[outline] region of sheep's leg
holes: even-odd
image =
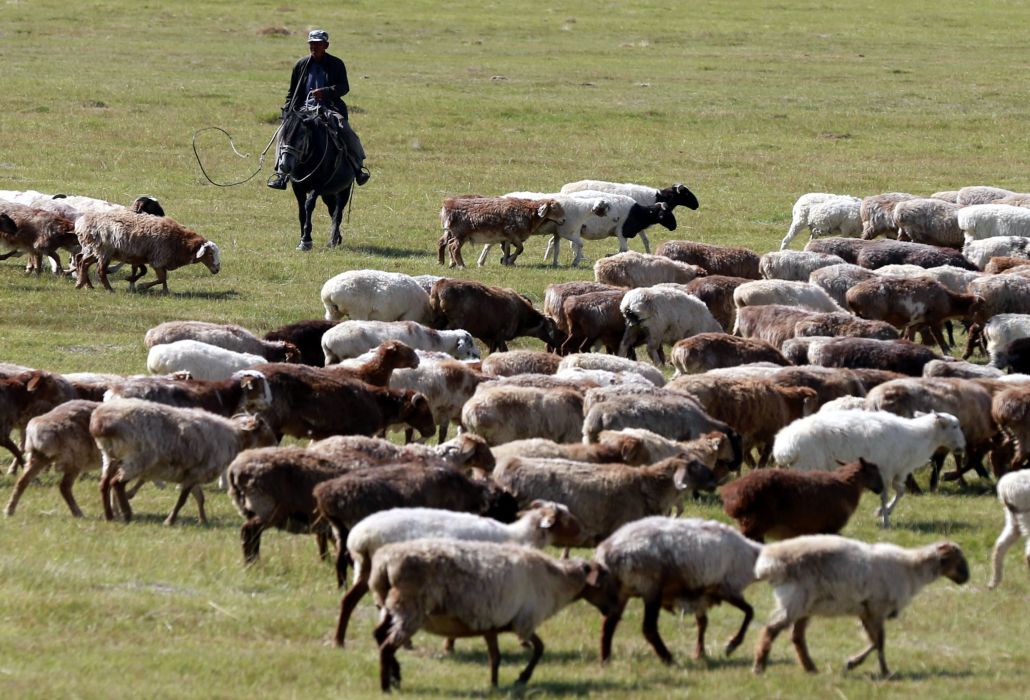
[[[628,241],[622,234],[617,234],[617,238],[619,245],[619,252],[628,252]]]
[[[528,641],[532,646],[532,653],[528,664],[518,677],[516,681],[516,685],[524,685],[529,681],[536,666],[542,656],[545,647],[542,641],[537,634],[533,633]]]
[[[137,291],[145,291],[159,284],[162,285],[163,290],[162,294],[168,294],[167,277],[167,270],[164,268],[160,268],[154,265],[154,271],[157,278],[156,280],[142,284],[137,286]]]
[[[650,243],[645,231],[641,230],[638,234],[644,247],[645,253],[651,254]]]
[[[110,467],[105,456],[105,466],[99,485],[99,489],[101,497],[105,520],[110,521],[114,519],[114,514],[111,499],[111,494],[112,482],[115,476],[117,470]]]
[[[767,467],[772,454],[772,442],[766,442],[761,446],[759,454],[759,460],[757,466],[759,469]]]
[[[805,636],[806,631],[810,618],[804,617],[797,620],[794,624],[791,637],[796,653],[799,662],[806,672],[813,673],[818,671],[809,653]]]
[[[885,660],[883,645],[885,636],[882,620],[876,620],[866,615],[862,615],[860,619],[870,641],[870,645],[858,654],[847,659],[845,669],[849,671],[860,665],[872,651],[877,650],[880,667],[881,675],[885,677],[889,675]]]
[[[948,355],[950,352],[950,348],[939,325],[930,325],[928,328],[931,336],[938,345],[944,355]]]
[[[135,291],[135,286],[137,281],[146,275],[147,269],[146,265],[132,265],[130,274],[128,278],[129,286],[129,291]]]
[[[883,507],[881,514],[882,516],[882,523],[884,528],[889,528],[889,516],[906,490],[905,480],[899,477],[894,479],[893,483],[894,495],[893,499]],[[886,487],[881,495],[881,500],[885,500],[885,495],[887,490]]]
[[[752,671],[756,674],[761,674],[765,669],[772,644],[776,638],[790,623],[785,613],[780,612],[764,627],[755,651],[755,656]]]
[[[93,287],[89,274],[89,268],[96,260],[95,256],[84,254],[77,264],[77,277],[75,287],[76,289],[84,287],[92,289]]]
[[[205,498],[201,485],[197,484],[190,489],[198,508],[198,517],[201,525],[207,525],[208,523],[204,506]]]
[[[451,267],[457,266],[464,269],[466,266],[461,254],[462,242],[455,238],[450,243],[450,248],[449,246],[451,261]]]
[[[486,643],[489,661],[490,669],[491,686],[496,688],[498,685],[498,672],[501,659],[498,643],[497,633],[485,633],[484,638]]]
[[[328,561],[329,557],[328,536],[326,532],[322,531],[316,531],[314,534],[316,541],[316,546],[318,551],[319,559],[323,561]]]
[[[346,632],[349,623],[349,619],[358,603],[368,590],[368,580],[366,576],[360,576],[346,592],[341,600],[341,607],[340,614],[334,637],[335,643],[338,647],[344,647]]]
[[[697,635],[693,658],[697,660],[705,659],[706,655],[705,650],[705,635],[708,624],[708,618],[705,612],[699,612],[695,617],[697,628]]]
[[[20,498],[29,485],[39,473],[48,464],[40,459],[34,459],[30,458],[21,477],[17,481],[5,510],[6,516],[13,516]]]
[[[107,266],[109,259],[102,255],[97,256],[97,275],[103,287],[112,294],[114,291],[108,279],[108,271]]]
[[[69,508],[73,517],[82,518],[83,514],[74,497],[73,490],[73,486],[79,474],[74,471],[69,471],[64,474],[59,484],[59,491]]]
[[[880,495],[881,505],[876,514],[881,517],[881,524],[883,528],[889,528],[889,522],[888,495],[888,486],[886,483]]]
[[[140,478],[127,490],[127,494],[130,499],[134,498],[140,489],[146,482],[146,479]]]
[[[51,259],[52,263],[51,265],[53,274],[59,276],[63,276],[63,267],[60,262],[60,258],[56,252],[48,252],[47,256]]]
[[[739,594],[726,592],[721,593],[721,599],[740,610],[744,613],[744,618],[738,631],[727,643],[725,647],[725,653],[728,657],[738,648],[743,641],[747,630],[754,616],[754,611],[752,606]]]
[[[25,462],[23,452],[14,441],[12,441],[9,434],[3,436],[0,440],[0,445],[7,449],[14,457],[14,458],[7,471],[8,474],[15,474],[20,466],[24,467]]]
[[[477,267],[482,267],[486,261],[488,257],[489,252],[492,246],[492,243],[485,243],[479,256],[477,260]]]
[[[118,502],[119,507],[121,511],[124,522],[129,523],[132,517],[132,509],[126,491],[125,482],[117,477],[113,479],[112,483]]]
[[[967,329],[967,343],[964,351],[962,357],[963,360],[968,360],[972,355],[974,350],[979,346],[982,333],[982,325],[974,323]]]
[[[790,227],[787,233],[781,242],[780,250],[783,250],[787,248],[795,236],[805,227],[806,223],[800,219],[793,219]]]
[[[171,512],[164,522],[164,525],[171,526],[175,524],[179,512],[184,505],[193,488],[193,484],[188,486],[184,484],[180,489],[180,493],[174,506]]]
[[[661,597],[652,600],[645,599],[645,607],[643,623],[643,634],[645,638],[651,645],[663,663],[668,664],[673,664],[673,659],[671,654],[668,650],[660,636],[658,628],[658,619],[661,608]]]
[[[944,329],[947,335],[948,345],[954,348],[955,344],[953,331],[954,325],[951,320],[944,321]]]
[[[524,245],[517,239],[512,239],[511,244],[515,247],[515,251],[508,256],[506,265],[514,266],[517,258],[524,252]]]
[[[1019,524],[1015,514],[1010,509],[1005,508],[1005,526],[995,542],[992,554],[992,572],[988,588],[994,590],[1002,581],[1004,558],[1007,552],[1018,540],[1021,534]]]
[[[240,536],[245,564],[251,564],[259,558],[261,535],[264,530],[267,526],[260,516],[253,516],[246,521],[241,527],[240,532]]]
[[[349,531],[341,531],[336,538],[338,544],[335,565],[337,574],[338,586],[341,588],[346,585],[346,580],[347,568],[351,560],[346,545],[345,545],[347,537]]]
[[[382,613],[380,622],[374,630],[374,637],[379,645],[380,653],[380,674],[381,690],[389,693],[394,686],[399,688],[401,677],[399,664],[396,658],[396,651],[403,643],[398,627],[389,611],[384,609]]]
[[[623,614],[627,600],[620,600],[618,606],[604,618],[602,626],[600,662],[603,664],[607,663],[611,655],[611,645],[614,634]]]

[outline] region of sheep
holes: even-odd
[[[324,366],[324,354],[321,344],[321,337],[328,330],[339,323],[319,319],[294,322],[268,332],[263,336],[265,341],[289,343],[298,349],[300,363],[312,366]]]
[[[983,378],[1000,378],[1004,373],[998,368],[979,365],[968,362],[948,358],[939,360],[933,360],[924,365],[922,377],[951,377],[968,379]]]
[[[157,280],[138,285],[140,292],[160,284],[164,294],[168,293],[167,272],[189,264],[203,263],[213,275],[220,271],[220,250],[218,246],[168,217],[157,217],[147,214],[116,211],[102,214],[86,214],[75,223],[75,231],[83,248],[83,258],[78,262],[76,288],[85,286],[92,288],[88,270],[93,263],[97,264],[98,276],[105,289],[114,292],[107,278],[107,265],[112,261],[127,262],[142,270],[130,277],[130,290],[138,289],[136,283],[146,272],[146,265],[153,267]]]
[[[530,350],[510,350],[506,352],[491,353],[482,363],[482,373],[492,376],[509,376],[526,373],[543,374],[554,374],[557,370],[562,358],[554,353]]]
[[[1030,193],[1017,193],[995,200],[990,203],[1001,205],[1008,205],[1026,207],[1030,207]]]
[[[43,257],[51,258],[51,268],[55,274],[61,274],[63,270],[57,251],[62,248],[77,249],[78,241],[72,221],[62,216],[46,210],[25,206],[0,199],[0,216],[4,217],[8,224],[0,229],[0,241],[13,249],[27,252],[30,257],[30,267],[39,275],[42,270]]]
[[[144,345],[148,350],[156,345],[166,344],[181,340],[194,340],[240,353],[248,353],[261,356],[271,362],[296,362],[300,360],[300,351],[293,343],[259,338],[241,326],[230,324],[220,324],[197,321],[173,321],[160,324],[148,330],[144,337]]]
[[[1030,314],[1030,278],[1020,275],[1004,274],[986,276],[972,281],[969,285],[969,293],[981,299],[972,318],[974,323],[969,329],[966,348],[962,359],[968,359],[975,347],[982,343],[982,328],[989,319],[998,314],[1009,313]]]
[[[716,431],[704,434],[694,440],[682,441],[671,440],[649,430],[641,428],[628,428],[616,431],[602,430],[597,437],[599,444],[623,441],[627,436],[639,443],[644,454],[643,463],[652,464],[671,457],[680,456],[690,459],[695,459],[708,467],[719,482],[731,472],[735,453],[734,445],[726,434]]]
[[[664,286],[629,290],[620,304],[620,310],[626,319],[626,330],[619,348],[619,355],[628,356],[629,349],[640,339],[646,340],[648,353],[655,365],[665,365],[664,344],[673,344],[680,339],[702,332],[719,332],[721,327],[701,300],[677,288]]]
[[[886,543],[869,544],[833,535],[810,535],[764,546],[755,566],[755,577],[772,585],[777,605],[762,633],[755,652],[753,671],[760,674],[764,671],[772,643],[781,631],[793,624],[792,638],[801,666],[813,674],[817,669],[807,650],[805,634],[811,616],[853,615],[859,617],[870,640],[870,646],[847,660],[845,668],[852,671],[873,651],[877,651],[881,677],[890,676],[884,653],[884,623],[887,618],[895,617],[923,587],[942,575],[961,585],[970,579],[968,563],[959,546],[950,542],[940,542],[914,549],[907,549]]]
[[[624,524],[648,516],[668,513],[673,507],[680,511],[683,492],[689,490],[713,490],[716,482],[712,471],[699,460],[677,456],[669,458],[648,466],[631,466],[619,463],[602,464],[578,462],[560,459],[511,457],[499,461],[493,475],[497,482],[512,493],[520,504],[525,505],[537,499],[550,500],[565,504],[581,523],[579,542],[557,544],[595,546]]]
[[[992,316],[983,326],[982,333],[990,360],[989,365],[996,368],[1005,368],[1008,364],[1008,360],[1005,354],[1006,347],[1013,341],[1019,338],[1030,337],[1030,314],[1014,313],[1005,313]]]
[[[1030,372],[1030,339],[1026,338],[1017,338],[1006,345],[1000,354],[999,367],[1009,370],[1014,373],[1023,374]],[[978,364],[973,366],[981,367]]]
[[[963,255],[979,269],[984,270],[993,257],[1007,256],[1012,257],[1030,258],[1030,238],[1023,236],[997,236],[978,240],[967,240],[963,248]]]
[[[61,403],[78,398],[74,388],[61,376],[46,371],[16,366],[0,367],[0,445],[8,450],[14,458],[8,469],[8,474],[14,474],[19,466],[24,466],[23,450],[11,439],[11,432],[17,428],[21,434],[21,442],[24,446],[26,425],[33,417],[46,413]]]
[[[432,446],[416,443],[397,445],[384,439],[364,436],[335,436],[312,442],[308,449],[354,466],[361,464],[387,464],[393,462],[424,462],[441,461],[450,467],[472,473],[478,470],[485,472],[492,471],[496,462],[489,447],[483,439],[465,432],[449,441]]]
[[[871,389],[866,397],[866,409],[886,411],[905,417],[912,417],[931,412],[949,413],[959,419],[965,443],[965,461],[960,466],[956,457],[957,471],[952,475],[945,475],[945,479],[960,478],[967,470],[974,469],[984,478],[988,476],[982,465],[983,456],[995,445],[998,427],[991,417],[992,393],[975,382],[954,378],[918,378],[893,379]],[[936,491],[944,458],[942,451],[933,456],[933,469],[930,482],[930,491]]]
[[[821,268],[812,272],[808,282],[824,290],[836,304],[847,310],[846,293],[850,288],[861,282],[878,276],[877,272],[863,268],[853,264],[847,263]]]
[[[509,457],[546,458],[555,458],[579,462],[606,463],[620,462],[636,466],[653,463],[650,452],[643,441],[639,438],[610,431],[607,439],[602,438],[596,443],[591,444],[573,443],[559,443],[543,438],[531,438],[513,441],[492,447],[493,456],[498,462]]]
[[[570,602],[583,597],[603,611],[608,607],[610,585],[603,585],[607,579],[595,564],[576,559],[556,560],[520,545],[428,539],[385,545],[373,557],[368,584],[382,613],[374,634],[380,653],[380,682],[383,692],[400,685],[401,672],[395,653],[420,629],[443,636],[484,636],[487,646],[493,687],[497,685],[500,654],[497,644],[498,631],[509,630],[534,649],[529,662],[516,681],[517,685],[527,684],[545,648],[534,629]]]
[[[326,368],[327,373],[335,377],[353,378],[377,386],[389,386],[395,370],[417,368],[421,366],[421,359],[417,351],[396,340],[388,340],[376,348],[357,357]],[[450,360],[450,355],[443,355]]]
[[[440,220],[444,233],[438,244],[438,262],[443,265],[445,249],[449,251],[451,266],[465,267],[460,248],[466,243],[507,243],[515,247],[514,254],[505,256],[502,260],[503,265],[514,265],[516,258],[524,251],[523,242],[538,231],[548,220],[561,225],[565,219],[565,213],[560,203],[552,199],[536,200],[500,197],[449,197],[444,200],[440,213]]]
[[[445,441],[450,423],[460,421],[463,405],[472,397],[478,386],[486,377],[463,363],[451,359],[439,362],[425,362],[414,368],[395,370],[389,381],[389,386],[394,389],[416,392],[425,396],[438,429],[438,444]]]
[[[833,265],[844,264],[845,260],[835,255],[805,251],[782,250],[764,254],[760,259],[760,272],[765,279],[778,279],[808,282],[811,273],[815,270]]]
[[[759,264],[759,256],[752,251],[742,247],[722,246],[683,240],[671,240],[663,243],[656,249],[655,253],[678,261],[697,265],[706,270],[709,275],[718,275],[751,279],[760,279]]]
[[[250,405],[257,411],[270,405],[272,397],[265,375],[253,370],[244,370],[234,374],[228,379],[219,381],[187,380],[165,377],[128,377],[113,383],[104,394],[104,401],[116,398],[139,398],[179,407],[200,408],[227,418],[233,416],[239,409],[246,393],[249,397]]]
[[[790,305],[774,304],[766,304],[757,306],[745,306],[738,311],[734,334],[746,339],[763,341],[781,350],[784,343],[795,336],[795,327],[801,321],[818,317],[816,312]]]
[[[1030,499],[1030,471],[1022,470],[1003,475],[997,482],[997,494],[1005,513],[1005,524],[995,543],[992,553],[992,570],[988,588],[992,591],[1002,582],[1004,556],[1019,537],[1028,538],[1024,556],[1026,563],[1030,566]]]
[[[710,275],[696,279],[684,286],[684,290],[702,300],[723,329],[728,332],[734,326],[736,315],[736,307],[733,300],[733,292],[740,285],[751,280],[738,277],[729,277],[721,275]]]
[[[925,244],[908,242],[883,240],[870,242],[859,251],[856,262],[859,266],[873,270],[891,264],[912,264],[926,268],[950,265],[969,270],[977,269],[959,251]]]
[[[546,501],[534,501],[513,523],[505,524],[473,514],[428,508],[398,508],[374,513],[358,523],[348,534],[346,547],[354,566],[353,583],[341,599],[341,610],[334,637],[337,646],[343,647],[350,617],[357,605],[368,590],[371,562],[376,551],[388,544],[428,538],[442,538],[452,540],[517,544],[542,549],[556,540],[573,540],[579,536],[579,522],[564,505]]]
[[[82,372],[66,373],[61,376],[71,385],[78,399],[98,402],[103,400],[104,395],[109,389],[126,379],[121,375],[106,373]]]
[[[803,318],[795,323],[794,330],[796,337],[828,336],[845,337],[864,337],[885,340],[894,340],[900,337],[898,331],[887,322],[859,318],[849,313],[837,312],[824,314],[815,314],[808,318]]]
[[[912,194],[898,192],[890,192],[863,198],[860,208],[860,217],[862,221],[862,227],[861,240],[872,240],[882,233],[888,238],[897,238],[898,231],[894,219],[895,206],[899,203],[917,198]]]
[[[957,203],[957,199],[959,191],[957,190],[951,190],[947,191],[941,191],[933,193],[930,197],[952,203]]]
[[[507,342],[521,336],[535,337],[552,346],[561,345],[565,340],[554,321],[534,309],[529,299],[514,290],[494,287],[470,280],[446,279],[434,284],[430,296],[430,306],[433,316],[433,324],[436,328],[454,331],[463,329],[486,344],[490,352],[508,350]]]
[[[784,386],[803,386],[811,388],[817,392],[819,405],[842,396],[857,395],[865,396],[865,386],[852,370],[814,366],[804,366],[802,367],[773,367],[771,371],[760,369],[756,370],[758,377],[768,377],[771,381]]]
[[[1030,236],[1030,210],[1024,207],[995,204],[980,204],[962,208],[957,214],[958,226],[967,241],[984,239],[1001,236]]]
[[[715,368],[736,366],[752,362],[769,362],[779,365],[790,365],[789,361],[771,344],[762,340],[749,338],[742,338],[719,332],[715,333],[702,333],[676,342],[672,348],[671,361],[676,371],[676,376],[683,374],[699,374]]]
[[[860,338],[847,337],[830,339],[809,349],[809,363],[828,368],[864,368],[889,370],[912,376],[921,376],[925,365],[929,362],[941,358],[929,348],[906,340],[880,340],[872,338]]]
[[[512,386],[482,388],[465,403],[461,410],[461,428],[479,436],[492,446],[522,438],[541,437],[564,443],[578,441],[582,432],[583,420],[582,396],[577,392],[569,389],[551,390]]]
[[[565,300],[561,314],[567,336],[559,351],[564,354],[572,352],[589,352],[597,345],[603,345],[609,353],[616,353],[626,330],[626,322],[620,310],[620,305],[625,295],[625,290],[612,290],[576,295]]]
[[[794,238],[807,226],[810,230],[811,238],[829,235],[835,231],[844,236],[856,237],[862,230],[860,211],[861,199],[844,195],[814,192],[805,194],[798,198],[792,208],[792,221],[787,233],[781,242],[780,250],[786,249]]]
[[[135,479],[158,479],[181,483],[181,493],[164,524],[172,526],[191,491],[197,501],[200,523],[207,524],[203,495],[200,486],[219,477],[239,452],[250,447],[275,444],[277,440],[267,424],[259,418],[245,414],[229,419],[198,409],[183,409],[138,399],[114,399],[97,406],[90,417],[89,430],[102,455],[101,495],[106,520],[114,519],[109,492],[114,488],[124,520],[130,522],[132,515],[125,484]]]
[[[359,321],[352,320],[341,322],[323,334],[321,340],[326,366],[357,355],[374,348],[388,340],[399,340],[413,349],[445,352],[460,360],[481,357],[471,334],[463,330],[436,330],[412,321]]]
[[[345,271],[329,279],[323,284],[320,294],[327,321],[335,321],[347,317],[354,320],[401,321],[414,321],[428,324],[432,318],[428,293],[411,276],[401,273],[367,269]]]
[[[229,350],[197,340],[185,339],[152,346],[147,355],[147,369],[153,374],[165,375],[177,372],[188,372],[192,378],[202,380],[225,380],[238,371],[266,363],[267,359],[263,356]]]
[[[24,472],[15,485],[5,511],[6,516],[13,516],[22,494],[39,473],[52,465],[62,476],[58,489],[74,517],[84,517],[75,499],[72,488],[81,473],[101,469],[101,455],[89,432],[89,422],[92,412],[99,405],[96,401],[74,400],[60,404],[50,411],[29,420],[25,430],[25,453],[27,458]]]
[[[871,242],[860,238],[848,238],[830,237],[830,238],[810,240],[802,250],[835,255],[844,259],[846,263],[856,264],[858,253]]]
[[[963,233],[959,226],[958,216],[961,205],[953,204],[932,198],[918,198],[896,203],[893,212],[893,217],[899,240],[961,249],[963,241]]]
[[[997,472],[1013,471],[1024,468],[1027,460],[1030,456],[1030,405],[1030,388],[1022,384],[1006,389],[999,387],[992,399],[991,416],[998,426],[1015,447],[1010,465],[1001,465]]]
[[[884,487],[881,496],[880,514],[883,528],[889,527],[889,516],[905,492],[905,478],[928,460],[940,446],[959,453],[965,449],[965,440],[958,417],[944,413],[934,413],[908,418],[881,411],[835,411],[815,414],[795,421],[776,434],[773,449],[773,457],[779,465],[805,471],[824,469],[835,461],[851,461],[862,457],[880,466]],[[895,497],[888,503],[888,483],[893,486]]]
[[[560,360],[559,371],[576,368],[581,369],[598,369],[613,372],[630,372],[640,375],[656,386],[663,386],[665,382],[664,375],[656,368],[650,365],[614,355],[604,355],[590,352],[570,354]]]
[[[632,288],[650,286],[666,282],[686,284],[698,277],[707,275],[705,270],[696,265],[679,262],[663,256],[642,254],[631,251],[627,251],[599,259],[594,265],[595,282],[616,286]]]
[[[968,186],[960,189],[957,194],[956,199],[956,203],[964,206],[988,204],[1003,198],[1015,195],[1017,193],[1001,188],[990,186]]]
[[[844,310],[822,289],[810,283],[784,280],[757,280],[740,285],[736,288],[733,295],[735,304],[739,312],[743,307],[775,304],[799,307],[812,311],[834,312]]]
[[[987,264],[984,268],[984,272],[988,274],[995,274],[1007,272],[1017,272],[1024,275],[1030,264],[1030,260],[1024,257],[1004,256],[994,256],[989,259]],[[1026,240],[1030,243],[1030,238]]]

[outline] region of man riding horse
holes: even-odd
[[[341,98],[349,92],[349,85],[345,66],[342,60],[327,53],[329,38],[327,31],[318,29],[310,32],[308,36],[310,55],[299,59],[293,68],[289,90],[283,108],[283,114],[306,107],[323,107],[328,115],[328,125],[336,140],[344,147],[354,167],[355,181],[359,186],[365,184],[371,176],[364,166],[365,152],[356,134],[349,124],[346,106]],[[282,172],[283,154],[282,141],[280,140],[275,171],[267,183],[270,188],[285,190],[289,179],[287,173]]]

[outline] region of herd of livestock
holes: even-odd
[[[484,636],[494,685],[498,683],[498,633],[512,631],[533,651],[517,682],[528,681],[545,648],[535,629],[564,606],[582,598],[602,613],[600,660],[611,658],[613,635],[630,598],[644,600],[643,635],[664,663],[673,660],[657,629],[661,609],[691,612],[697,619],[696,657],[704,656],[708,608],[725,601],[744,614],[726,654],[740,646],[754,614],[744,592],[756,580],[770,583],[777,604],[757,643],[753,670],[763,672],[775,637],[789,627],[800,665],[814,672],[804,635],[811,616],[859,616],[870,644],[845,664],[850,670],[876,651],[881,675],[890,674],[884,655],[884,622],[939,576],[966,583],[970,568],[959,546],[943,541],[912,549],[839,537],[866,489],[878,495],[883,528],[924,465],[930,465],[929,490],[944,480],[995,479],[1007,522],[994,547],[990,588],[1000,585],[1005,553],[1030,527],[1030,358],[1030,196],[984,186],[920,197],[894,192],[864,198],[813,192],[798,199],[782,250],[761,255],[743,248],[669,239],[651,253],[644,229],[658,223],[674,231],[676,206],[699,207],[691,190],[584,181],[557,192],[447,198],[441,211],[440,261],[462,266],[465,243],[502,246],[502,264],[514,264],[529,236],[550,236],[556,264],[561,240],[568,240],[579,263],[584,240],[616,237],[621,251],[594,263],[594,279],[548,285],[541,310],[520,293],[465,279],[356,269],[328,279],[320,292],[326,319],[303,320],[258,336],[240,326],[171,320],[145,335],[149,376],[54,372],[0,363],[0,441],[22,469],[5,511],[11,517],[30,483],[46,468],[60,474],[59,491],[74,516],[83,516],[72,489],[81,473],[100,471],[100,505],[107,519],[133,517],[132,496],[147,481],[179,484],[180,494],[166,522],[172,525],[191,494],[205,522],[203,485],[219,480],[244,519],[239,536],[245,563],[257,562],[264,530],[311,534],[344,588],[335,641],[343,647],[350,616],[368,591],[381,611],[375,633],[384,692],[401,683],[397,653],[419,629],[449,638]],[[0,241],[29,255],[29,269],[64,271],[57,250],[68,249],[81,287],[93,264],[106,288],[109,264],[128,264],[130,288],[152,267],[167,291],[166,272],[194,261],[219,271],[218,247],[171,220],[149,196],[125,207],[83,198],[0,192]],[[681,516],[685,496],[718,488],[725,512],[738,527]],[[966,328],[965,361],[950,356],[958,324]],[[508,349],[508,343],[527,336],[543,342],[545,350]],[[805,227],[812,237],[802,252],[786,248]],[[595,548],[591,559],[566,558],[577,547]],[[403,446],[384,439],[391,430],[406,433]],[[549,546],[566,548],[560,560],[539,550]],[[647,253],[626,250],[638,235]],[[643,346],[651,363],[635,359]]]

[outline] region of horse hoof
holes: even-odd
[[[296,249],[299,251],[310,251],[312,248],[312,243],[303,241],[298,244]]]
[[[332,249],[338,247],[342,244],[342,240],[330,240],[327,246],[328,249]]]

